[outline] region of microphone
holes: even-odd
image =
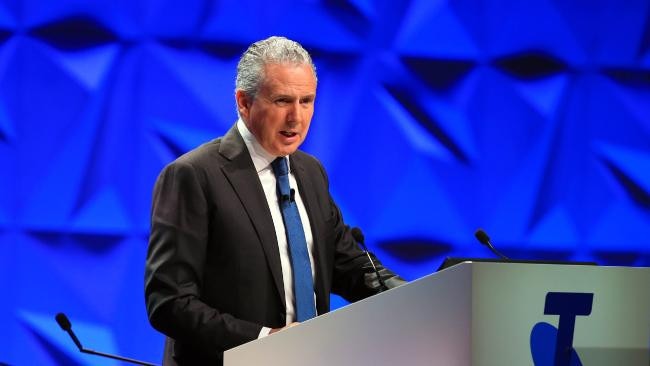
[[[475,237],[477,238],[480,243],[486,246],[495,254],[505,260],[510,261],[511,259],[499,252],[492,244],[489,237],[486,232],[479,228],[480,229],[477,229],[475,233]]]
[[[83,352],[83,347],[73,331],[72,330],[72,326],[69,320],[66,315],[62,313],[58,313],[55,318],[60,327],[65,331],[66,331],[80,351]]]
[[[72,326],[70,321],[64,313],[58,313],[55,317],[56,321],[62,329],[67,332],[82,353],[90,354],[113,359],[131,363],[140,365],[149,366],[157,366],[154,364],[145,362],[120,356],[104,353],[84,348],[72,329]]]
[[[379,282],[380,286],[379,292],[382,292],[388,289],[375,265],[374,261],[373,261],[365,244],[365,239],[363,234],[358,227],[353,227],[350,232],[356,242],[359,243],[363,250],[367,256],[373,268]]]

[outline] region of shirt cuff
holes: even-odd
[[[262,328],[259,334],[257,339],[260,339],[265,337],[268,336],[271,330],[271,328],[266,327],[262,327]]]

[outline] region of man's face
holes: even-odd
[[[266,64],[265,69],[265,76],[254,99],[247,96],[239,89],[236,93],[236,99],[240,114],[247,127],[266,151],[277,156],[285,156],[295,152],[304,140],[307,134],[313,114],[316,89],[316,79],[310,66],[303,64],[299,65],[289,64]]]

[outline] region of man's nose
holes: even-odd
[[[292,102],[287,115],[287,122],[296,124],[300,122],[303,116],[303,114],[302,107],[299,101],[297,101],[293,103]]]

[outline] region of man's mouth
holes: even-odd
[[[281,134],[286,137],[293,137],[297,135],[297,133],[296,132],[286,131],[280,131]]]

